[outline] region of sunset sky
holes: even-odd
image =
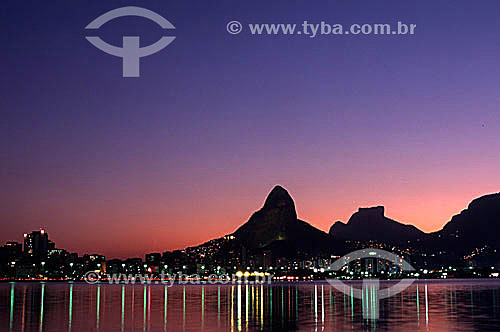
[[[282,184],[295,199],[299,217],[326,232],[335,220],[347,220],[360,206],[385,205],[387,217],[413,224],[426,232],[438,230],[477,196],[500,191],[500,38],[500,2],[496,0],[378,1],[366,0],[310,2],[302,1],[216,1],[51,1],[7,1],[0,11],[1,74],[0,87],[0,242],[22,239],[23,233],[44,227],[58,247],[80,252],[97,252],[112,257],[142,256],[147,252],[186,247],[232,232],[261,206],[272,186]],[[122,59],[103,53],[85,40],[87,23],[109,10],[127,5],[141,6],[156,11],[175,25],[174,42],[157,54],[141,59],[141,78],[122,78]],[[357,23],[417,23],[415,36],[253,36],[248,32],[230,36],[225,27],[230,20],[252,23]],[[123,36],[141,36],[141,46],[156,42],[164,33],[157,24],[141,18],[121,18],[106,24],[94,34],[111,44],[120,45]]]

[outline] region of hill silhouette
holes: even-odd
[[[245,247],[251,249],[266,249],[267,247],[280,248],[288,248],[284,251],[305,252],[312,252],[329,251],[331,239],[328,234],[297,218],[294,201],[287,191],[282,186],[275,186],[267,197],[262,208],[253,214],[248,221],[236,230],[233,234],[236,239]]]
[[[381,242],[394,243],[401,243],[410,241],[425,237],[426,234],[412,225],[407,225],[385,217],[384,212],[385,210],[383,206],[379,206],[368,208],[359,208],[358,212],[352,215],[347,223],[338,222],[334,223],[330,229],[329,234],[334,237],[340,239],[358,241],[363,241],[376,240]]]
[[[347,223],[339,222],[334,223],[327,234],[306,222],[298,219],[294,202],[287,190],[280,186],[275,186],[268,195],[261,209],[252,214],[250,218],[233,233],[223,238],[214,241],[221,244],[213,254],[219,260],[223,262],[233,261],[235,256],[237,262],[265,262],[264,257],[283,260],[298,258],[330,257],[342,255],[353,250],[371,246],[375,243],[389,248],[411,253],[412,259],[421,266],[443,266],[447,264],[466,265],[474,264],[487,266],[491,264],[500,265],[500,245],[498,240],[500,233],[500,193],[486,195],[473,200],[465,210],[451,218],[439,232],[425,233],[414,226],[385,217],[385,208],[381,206],[361,208],[351,216]],[[200,246],[210,246],[211,241]]]

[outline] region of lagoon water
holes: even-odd
[[[0,284],[0,331],[86,331],[311,331],[500,331],[500,282],[495,280],[462,280],[428,281],[420,280],[395,296],[368,304],[366,300],[354,299],[326,283],[319,282],[263,285],[177,285],[170,287],[159,285],[121,285],[73,283],[33,283],[21,282]],[[365,319],[363,313],[363,308],[368,305],[378,312],[378,319]]]

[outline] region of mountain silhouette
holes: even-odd
[[[437,234],[447,237],[461,238],[470,241],[478,240],[491,243],[493,242],[497,243],[499,238],[500,228],[500,193],[496,193],[480,197],[474,200],[469,204],[467,209],[463,210],[460,214],[453,216],[451,220]]]
[[[465,210],[451,218],[439,232],[425,233],[414,226],[405,224],[386,217],[384,206],[361,208],[351,216],[347,223],[335,222],[327,234],[304,221],[298,219],[294,201],[288,192],[282,186],[275,186],[268,195],[261,209],[252,214],[248,221],[231,234],[194,248],[208,247],[213,248],[213,243],[217,243],[217,249],[211,251],[211,256],[222,264],[238,265],[258,262],[262,264],[267,260],[280,261],[298,258],[314,259],[319,257],[328,258],[334,255],[340,256],[357,249],[373,246],[372,240],[382,245],[387,244],[392,250],[410,252],[412,257],[406,257],[418,266],[439,267],[451,264],[458,266],[487,266],[500,265],[500,244],[498,240],[500,233],[500,193],[486,195],[473,200]],[[191,250],[196,254],[202,250]],[[198,256],[194,254],[193,259],[198,260]]]
[[[339,221],[333,224],[328,233],[335,238],[340,239],[354,241],[364,241],[375,240],[379,242],[394,243],[401,243],[423,238],[426,234],[412,225],[407,225],[385,217],[384,212],[385,210],[383,206],[376,206],[378,207],[361,208],[351,216],[348,222],[344,223]]]
[[[252,249],[260,249],[268,247],[286,247],[286,250],[299,252],[304,251],[311,252],[325,250],[329,249],[331,240],[328,234],[297,218],[294,201],[287,191],[282,186],[275,186],[267,197],[262,208],[253,214],[248,221],[236,230],[233,234],[237,240],[246,247]]]
[[[483,196],[473,200],[466,209],[456,215],[439,231],[430,234],[432,241],[435,242],[434,246],[441,247],[446,247],[450,250],[460,251],[464,250],[471,250],[487,246],[493,249],[500,249],[500,244],[498,240],[500,236],[500,193],[496,193]]]

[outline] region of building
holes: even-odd
[[[31,256],[35,256],[46,255],[49,251],[55,249],[55,244],[48,239],[48,233],[46,233],[44,229],[40,229],[40,231],[34,231],[28,234],[24,234],[24,253]]]
[[[150,253],[145,255],[145,262],[148,268],[153,272],[158,272],[162,270],[162,257],[161,253]]]
[[[8,262],[9,263],[13,261],[16,261],[20,259],[22,255],[22,247],[21,243],[15,242],[7,242],[4,246],[0,247],[0,262],[4,263]]]
[[[5,244],[4,247],[8,254],[10,258],[16,259],[21,257],[22,253],[22,247],[21,243],[10,241]]]
[[[157,266],[155,265],[160,265],[162,256],[161,253],[150,253],[145,255],[145,261],[148,265],[152,265]]]

